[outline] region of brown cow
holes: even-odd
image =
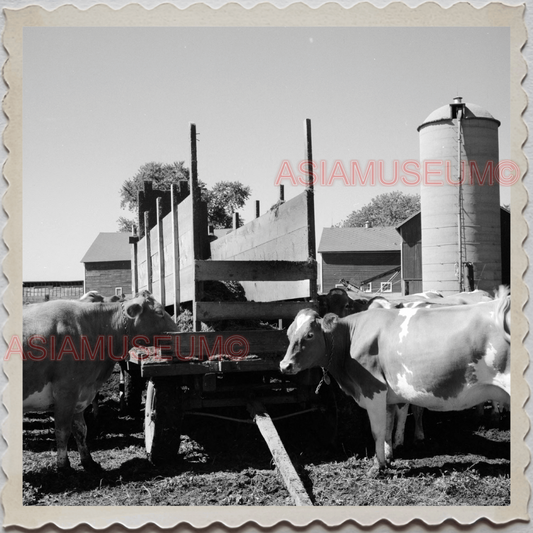
[[[71,431],[75,436],[83,467],[87,470],[97,471],[101,468],[92,458],[86,444],[86,427],[83,415],[84,408],[90,405],[98,390],[109,377],[116,362],[125,358],[133,345],[144,343],[153,344],[154,336],[179,329],[160,304],[147,292],[134,299],[120,303],[96,303],[91,305],[75,300],[57,300],[29,306],[23,310],[23,411],[54,411],[58,470],[68,471],[70,467],[67,451],[67,444]]]
[[[329,313],[333,313],[342,318],[351,314],[363,311],[368,308],[368,304],[366,300],[356,299],[351,298],[345,289],[337,287],[332,289],[325,295],[319,295],[318,298],[320,316],[324,316]]]

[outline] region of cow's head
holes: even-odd
[[[354,309],[354,303],[345,290],[341,288],[334,288],[329,291],[327,295],[321,295],[318,297],[319,307],[319,313],[321,317],[325,316],[328,313],[333,313],[342,318],[358,311]]]
[[[131,319],[130,332],[131,335],[143,336],[147,337],[152,341],[153,337],[167,332],[174,332],[179,330],[177,326],[161,304],[155,300],[149,292],[145,291],[133,299],[121,303],[126,320]]]
[[[84,302],[95,303],[102,302],[104,301],[104,297],[95,290],[93,290],[84,294],[80,299],[80,301]]]
[[[289,340],[289,346],[285,356],[280,365],[280,370],[286,374],[296,374],[301,371],[309,368],[323,366],[327,366],[327,349],[325,333],[329,333],[337,323],[338,317],[333,314],[326,315],[322,320],[313,309],[304,309],[298,313],[294,321],[289,328],[287,333]]]

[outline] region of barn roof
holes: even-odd
[[[82,259],[82,263],[96,262],[123,261],[131,260],[131,253],[129,241],[130,234],[125,232],[103,232],[98,235]]]
[[[415,221],[415,219],[421,215],[421,211],[417,211],[417,212],[407,219],[403,221],[394,228],[400,233],[401,233],[405,225],[406,226],[412,224],[410,223],[417,224],[421,224],[420,220]],[[504,206],[500,206],[500,213],[506,214],[510,215],[510,210]]]
[[[401,241],[401,237],[396,231],[394,227],[373,227],[369,228],[361,227],[353,227],[349,228],[324,228],[318,250],[319,253],[338,252],[394,252],[400,251]]]

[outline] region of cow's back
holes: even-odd
[[[112,371],[114,361],[109,359],[107,351],[108,346],[106,337],[112,336],[116,309],[100,304],[89,305],[82,302],[67,300],[58,300],[27,307],[23,311],[23,390],[24,410],[46,410],[52,407],[60,395],[76,396],[76,401],[81,400],[77,410],[81,410],[92,401],[93,396]],[[99,335],[104,340],[97,344]]]
[[[376,309],[360,314],[352,336],[352,357],[370,358],[373,365],[379,365],[381,374],[388,384],[392,394],[403,400],[438,410],[462,409],[470,400],[470,390],[497,387],[509,393],[509,345],[495,319],[498,300],[473,305],[439,308],[392,309]]]

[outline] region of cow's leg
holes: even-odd
[[[371,426],[372,433],[375,441],[376,451],[376,455],[373,467],[369,470],[368,475],[374,477],[382,470],[386,468],[385,442],[387,433],[387,418],[386,391],[374,395],[372,400],[365,402]]]
[[[388,467],[392,461],[393,457],[392,436],[394,428],[394,424],[397,416],[398,411],[398,407],[395,405],[387,405],[386,420],[386,430],[384,446],[385,460]]]
[[[81,462],[85,470],[92,472],[98,472],[102,470],[101,466],[92,459],[86,443],[86,439],[87,429],[83,412],[74,414],[72,422],[72,428],[77,444]]]
[[[67,473],[73,470],[70,465],[67,451],[68,441],[71,434],[73,411],[73,406],[56,404],[54,415],[55,434],[57,449],[57,471]]]
[[[418,406],[412,405],[411,408],[413,414],[415,427],[414,428],[414,441],[415,445],[420,445],[424,443],[425,437],[423,427],[423,416],[424,408]]]
[[[504,411],[504,407],[502,403],[498,402],[499,401],[491,400],[492,406],[490,416],[491,424],[494,428],[498,426],[502,420],[502,416]]]
[[[406,421],[409,409],[409,404],[407,403],[405,404],[401,404],[396,406],[395,418],[396,418],[396,426],[394,435],[393,448],[395,450],[404,444],[405,436],[405,429]]]

